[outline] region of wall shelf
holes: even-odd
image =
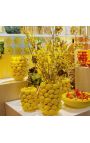
[[[0,33],[0,36],[3,37],[12,37],[10,36],[15,37],[13,36],[18,37],[25,37],[25,34],[10,34],[4,33]],[[63,37],[83,37],[83,35],[69,35],[63,34],[57,35],[57,34],[54,36],[58,37],[56,36]],[[32,36],[37,37],[52,37],[52,34],[35,34]]]
[[[10,34],[4,33],[0,33],[0,36],[3,37],[12,37],[10,36],[15,37],[13,36],[20,37],[25,37],[25,34]]]

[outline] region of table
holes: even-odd
[[[6,109],[6,115],[12,115],[15,116],[13,115],[27,116],[42,116],[42,113],[38,110],[34,112],[24,112],[22,108],[20,100],[13,100],[15,101],[10,101],[5,103]],[[88,107],[81,109],[75,109],[67,107],[66,107],[63,103],[62,108],[59,112],[58,116],[78,116],[79,114],[79,116],[83,115],[86,116],[90,116],[90,107]]]
[[[12,78],[6,78],[4,79],[0,79],[0,116],[6,115],[5,114],[5,102],[12,101],[10,100],[15,100],[19,99],[20,95],[20,89],[26,86],[27,86],[27,81],[26,80],[20,81],[16,81]]]

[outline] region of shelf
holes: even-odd
[[[55,36],[66,37],[83,37],[83,35],[73,35],[63,34],[59,34],[61,35],[57,35]]]
[[[0,79],[0,84],[1,84],[5,83],[10,82],[15,80],[12,78],[7,78],[3,79]]]
[[[24,112],[21,106],[21,104],[20,100],[13,100],[15,101],[6,102],[5,105],[7,109],[8,107],[8,109],[5,110],[8,111],[9,108],[9,112],[10,111],[11,111],[13,116],[15,115],[12,113],[16,112],[18,114],[16,115],[27,116],[42,116],[42,113],[39,111],[38,110],[34,112]],[[62,108],[59,113],[58,116],[72,116],[83,115],[81,114],[86,115],[90,115],[90,107],[88,107],[81,109],[74,109],[67,107],[63,105]],[[9,114],[7,113],[6,113],[7,115]]]
[[[0,85],[12,83],[18,83],[23,82],[27,80],[27,77],[24,77],[26,78],[22,81],[15,81],[14,78],[10,78],[0,79]]]
[[[55,37],[59,37],[57,36],[62,37],[82,37],[84,35],[72,35],[60,34],[59,35],[55,34]],[[52,34],[36,34],[32,36],[39,37],[52,37]]]
[[[25,37],[25,34],[10,34],[4,33],[0,33],[0,36],[3,37],[12,37],[10,36],[15,37],[13,36],[18,37]]]
[[[10,34],[4,33],[0,33],[0,36],[3,37],[12,37],[10,36],[15,37],[13,36],[18,37],[25,37],[25,34]],[[57,36],[62,37],[83,37],[83,35],[69,35],[61,34],[59,35],[55,34],[56,38]],[[35,34],[32,36],[37,37],[52,37],[52,34]]]

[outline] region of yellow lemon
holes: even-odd
[[[51,103],[55,105],[59,104],[58,103],[58,100],[56,99],[52,99]]]
[[[53,110],[57,110],[58,109],[56,105],[53,105],[52,108]]]
[[[53,89],[57,89],[61,87],[57,84],[53,84]]]
[[[41,94],[43,94],[47,93],[46,92],[45,88],[44,90],[43,88],[41,92],[43,93]]]
[[[53,87],[52,86],[51,84],[46,84],[48,85],[44,88],[47,90],[49,90]]]
[[[29,101],[26,99],[24,99],[24,102],[27,103]]]
[[[22,95],[21,99],[22,98],[26,98],[26,95]]]
[[[55,95],[59,95],[60,94],[60,90],[56,89],[58,90],[55,90],[54,93]]]
[[[59,112],[54,110],[53,110],[49,110],[49,114],[51,115],[55,115]]]
[[[53,96],[55,95],[51,94],[48,96],[52,99],[55,97]]]
[[[48,94],[53,94],[54,92],[53,88],[52,90],[50,90],[49,89]]]
[[[47,92],[46,94],[45,92],[44,97],[48,97],[49,96]]]
[[[51,101],[50,98],[45,98],[44,104],[45,103],[46,104],[50,102]]]
[[[43,96],[40,96],[40,99],[41,101],[45,99],[44,98]]]
[[[45,107],[44,105],[44,110],[49,110],[50,108],[47,104]]]

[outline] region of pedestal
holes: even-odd
[[[76,67],[75,70],[75,87],[81,91],[90,92],[90,68],[86,67]]]
[[[0,80],[0,117],[2,115],[6,115],[5,106],[5,102],[7,101],[16,100],[14,99],[19,99],[20,93],[20,89],[25,86],[26,86],[27,82],[26,84],[26,81],[14,81],[14,79],[11,80],[11,78],[9,82],[9,79],[3,79],[4,80]],[[5,80],[5,82],[3,81]]]

